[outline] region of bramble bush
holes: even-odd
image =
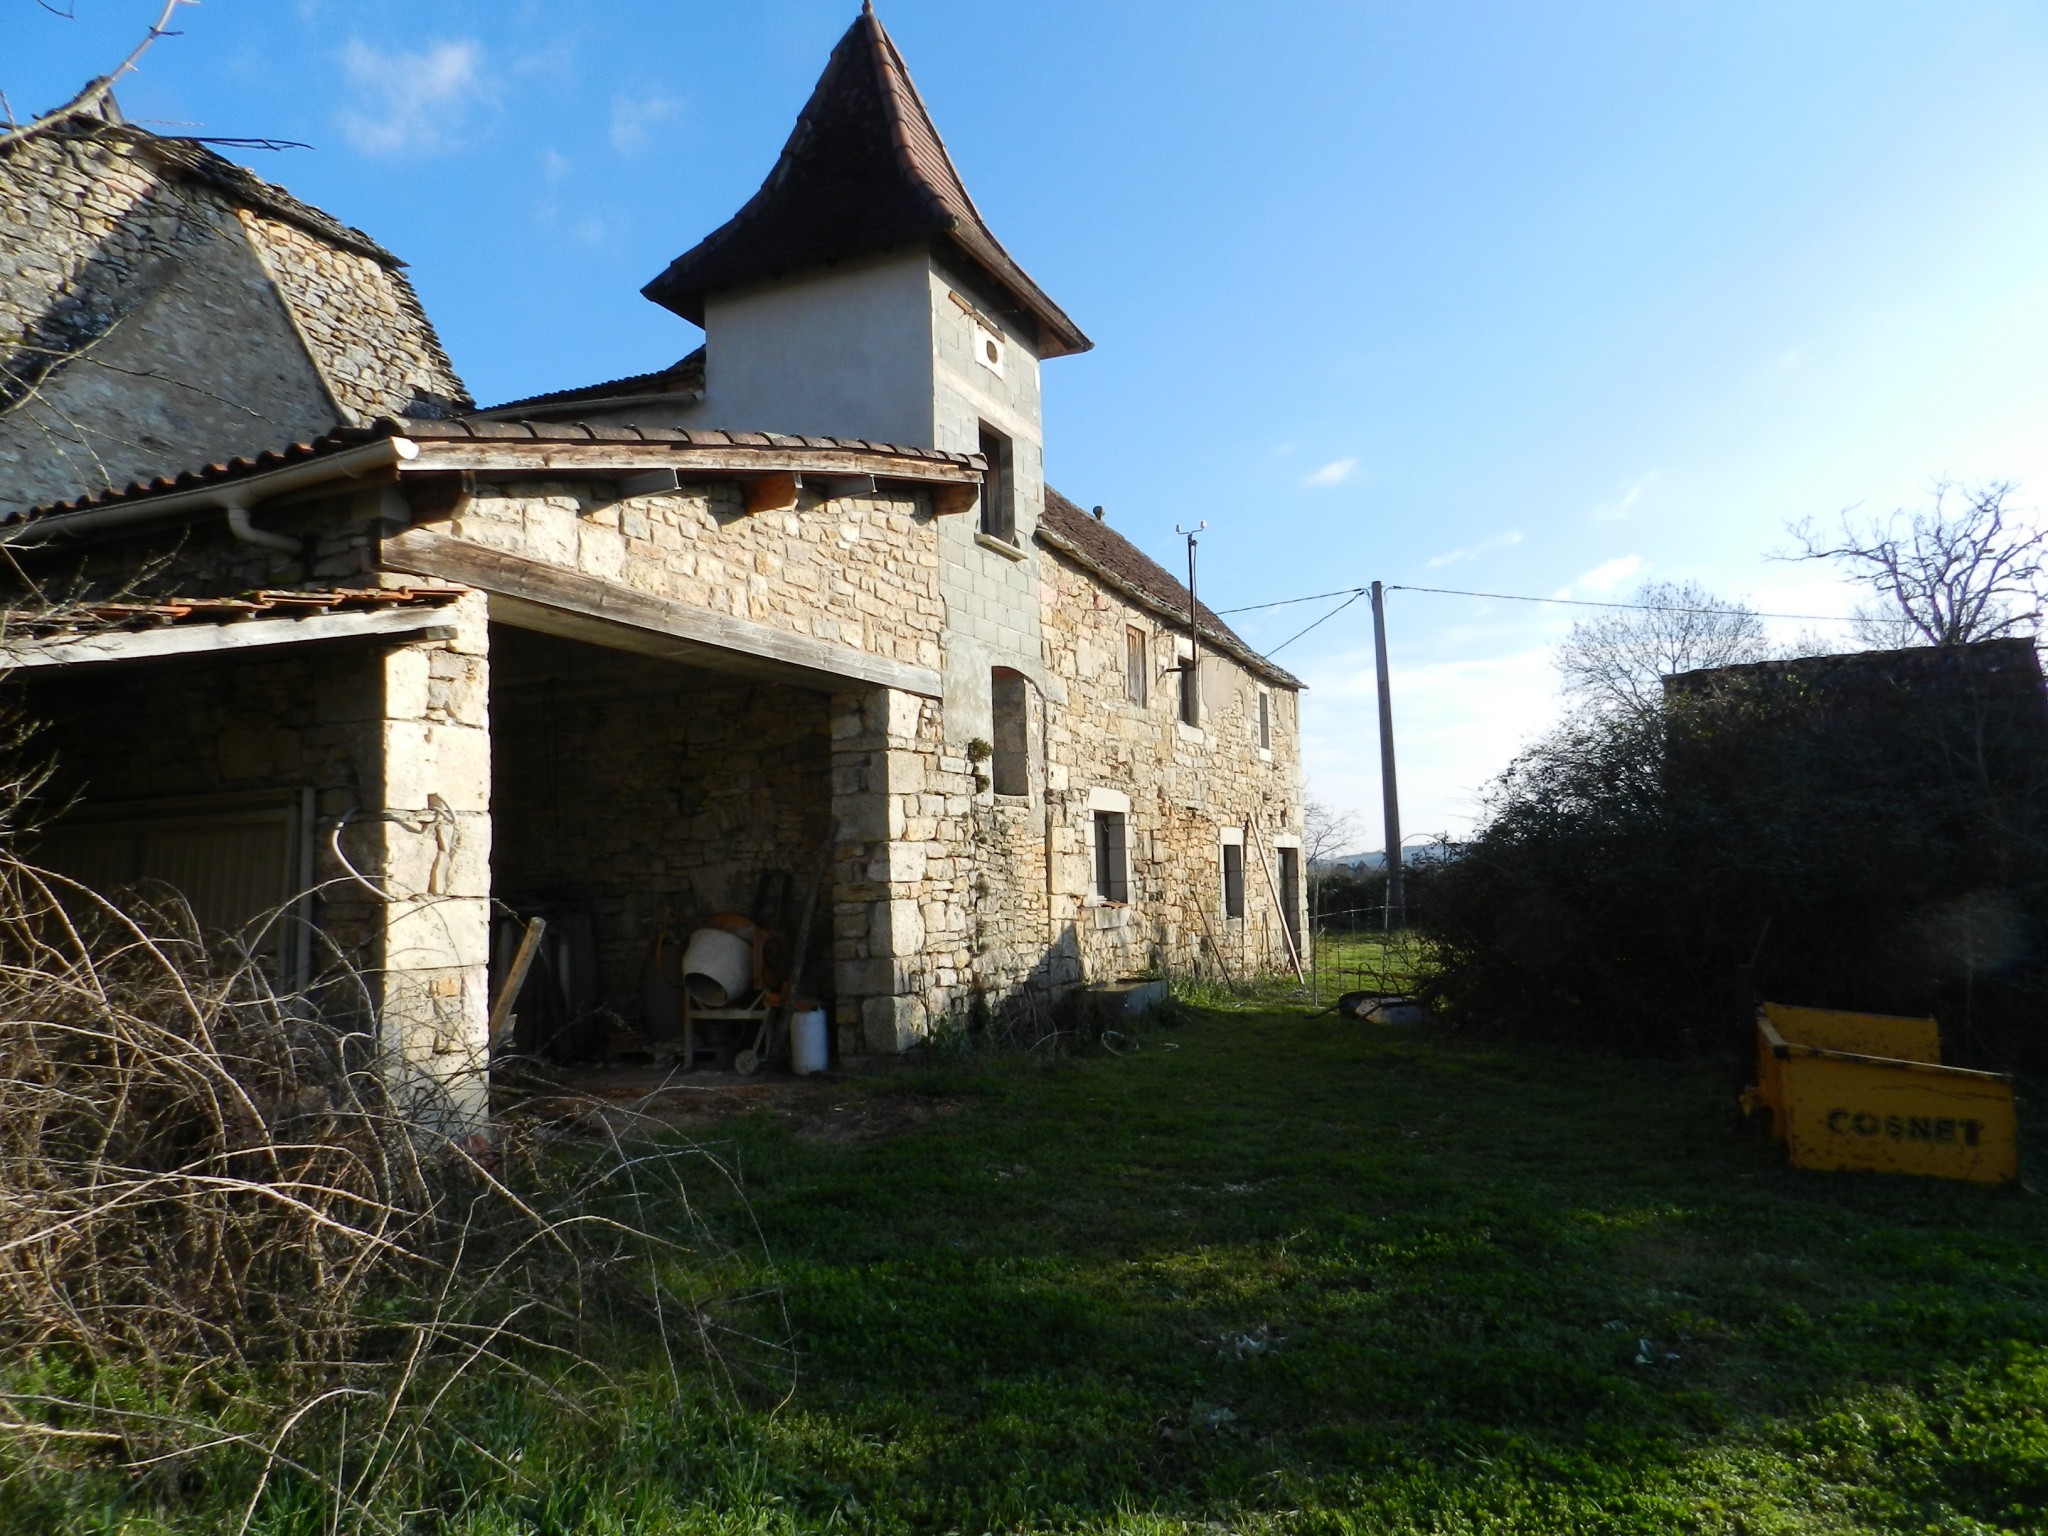
[[[1732,668],[1675,678],[1657,712],[1578,716],[1523,756],[1494,785],[1482,829],[1436,877],[1417,918],[1433,959],[1430,994],[1466,1022],[1515,1035],[1626,1049],[1745,1048],[1755,1000],[1937,1015],[1951,1062],[2026,1071],[2048,1064],[2048,838],[2048,705],[2030,641],[1997,641]]]

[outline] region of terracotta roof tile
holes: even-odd
[[[865,10],[836,46],[769,178],[733,218],[675,261],[643,290],[647,297],[697,324],[703,322],[705,294],[714,289],[809,268],[846,257],[937,240],[1002,290],[1037,327],[1042,357],[1087,351],[1093,344],[1001,246],[972,202],[895,45],[870,10]]]
[[[1039,538],[1056,550],[1080,561],[1186,632],[1190,592],[1179,580],[1100,519],[1089,514],[1049,486],[1038,528]],[[1201,642],[1223,652],[1264,678],[1286,688],[1302,688],[1299,680],[1252,649],[1206,606],[1196,603]]]
[[[511,410],[540,409],[551,414],[556,407],[628,397],[674,395],[679,401],[702,397],[705,380],[705,349],[701,346],[667,368],[505,402],[478,414],[492,415]]]
[[[677,445],[875,451],[902,458],[952,462],[980,472],[984,465],[979,457],[843,439],[632,426],[603,430],[580,423],[384,417],[365,427],[339,427],[315,440],[299,442],[252,457],[215,462],[67,501],[50,504],[0,517],[0,525],[105,506],[171,492],[189,490],[287,466],[384,438],[401,437],[422,443],[455,441],[548,442],[632,441]]]

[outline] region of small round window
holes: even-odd
[[[1000,354],[997,342],[991,338],[984,338],[983,345],[986,359],[991,365],[1000,361]]]

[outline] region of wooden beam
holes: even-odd
[[[928,697],[940,697],[940,677],[936,671],[641,592],[624,584],[490,548],[429,529],[412,529],[382,541],[382,565],[390,570],[427,575],[468,585],[492,595],[492,616],[511,624],[722,670],[744,671],[806,686],[837,690],[851,683],[884,686]]]
[[[803,478],[792,472],[777,472],[758,476],[744,482],[745,507],[748,514],[793,511],[797,506]]]
[[[509,474],[615,476],[667,468],[684,477],[785,472],[839,476],[870,475],[880,481],[918,484],[979,482],[980,471],[951,459],[929,459],[872,450],[818,447],[697,446],[658,442],[554,442],[511,439],[427,439],[418,443],[418,456],[404,463],[406,473],[467,470],[502,478]]]
[[[143,630],[126,630],[12,639],[0,648],[0,669],[22,669],[158,660],[178,657],[229,654],[268,647],[350,639],[446,638],[451,632],[447,615],[436,607],[404,607],[353,613],[326,613],[297,618],[255,617],[220,623],[185,623]]]
[[[972,482],[937,485],[932,492],[933,512],[938,515],[951,515],[975,511],[979,505],[982,488],[979,478]]]

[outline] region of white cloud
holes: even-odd
[[[652,144],[656,127],[680,117],[683,103],[672,98],[655,95],[634,96],[620,93],[612,99],[609,135],[611,145],[619,154],[629,156],[641,153]]]
[[[1661,471],[1653,469],[1638,479],[1614,499],[1595,507],[1591,515],[1596,521],[1618,521],[1629,517],[1639,501],[1655,484],[1659,478]]]
[[[1640,555],[1631,554],[1606,561],[1580,576],[1567,590],[1598,594],[1610,593],[1645,569],[1646,563]]]
[[[1355,456],[1333,461],[1312,472],[1303,479],[1302,484],[1309,487],[1334,487],[1349,479],[1358,466],[1358,460]]]
[[[1523,535],[1519,530],[1509,530],[1476,543],[1432,557],[1426,563],[1427,569],[1438,569],[1489,553],[1515,546],[1522,541]]]
[[[482,47],[474,40],[462,39],[433,44],[416,51],[383,51],[355,38],[343,49],[341,63],[358,104],[341,114],[338,122],[348,143],[360,153],[373,156],[426,155],[449,152],[459,146],[468,111],[485,98]]]

